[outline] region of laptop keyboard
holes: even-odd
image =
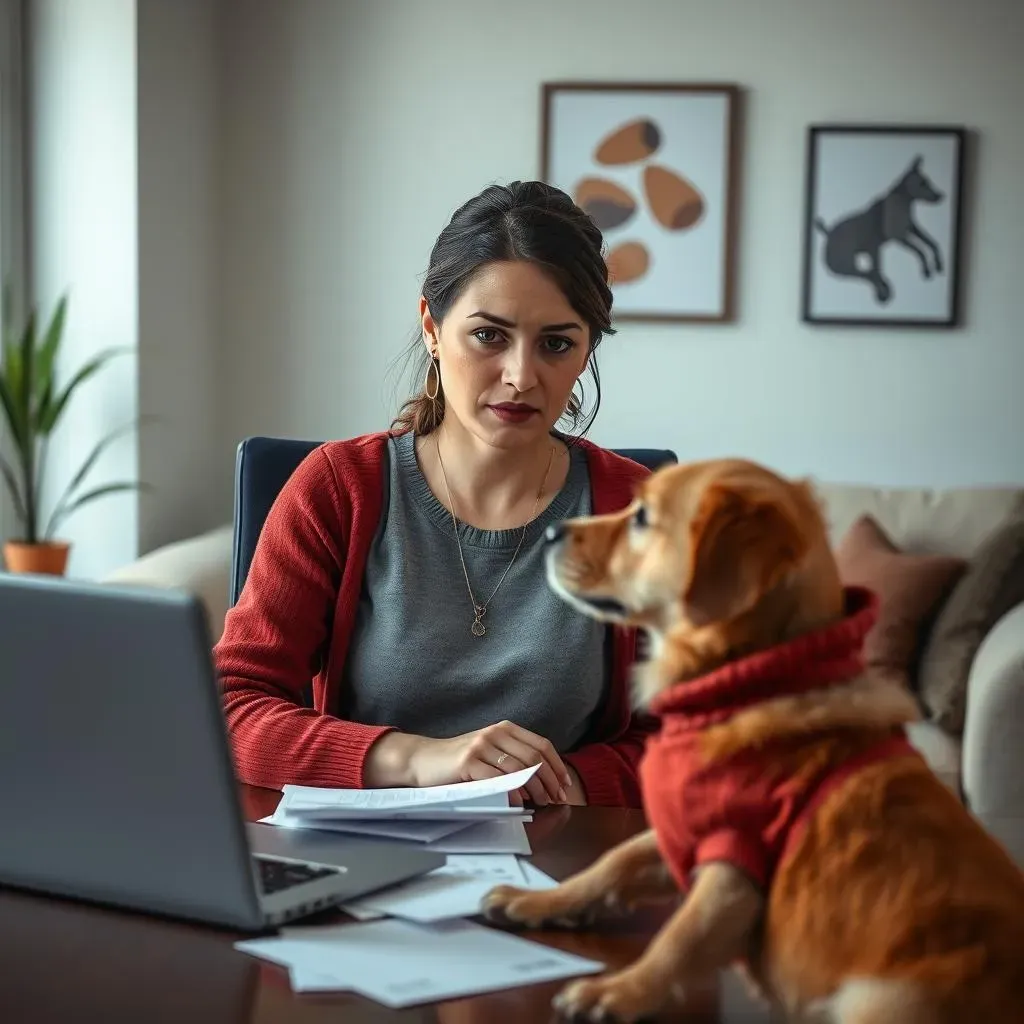
[[[338,873],[337,869],[320,867],[256,856],[255,860],[258,868],[259,877],[263,893],[268,895]]]

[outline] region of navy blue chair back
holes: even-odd
[[[237,448],[234,487],[234,527],[230,598],[232,606],[237,601],[245,582],[263,524],[276,497],[300,462],[323,442],[273,437],[253,436],[243,440]],[[674,451],[663,449],[633,449],[615,449],[616,452],[653,470],[663,465],[676,463],[678,459]]]

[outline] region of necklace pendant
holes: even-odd
[[[486,611],[486,607],[474,604],[474,621],[471,627],[471,631],[473,635],[478,637],[485,635],[486,629],[482,621]]]

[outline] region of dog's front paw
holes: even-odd
[[[502,885],[494,888],[482,899],[481,912],[490,921],[505,927],[536,928],[553,927],[574,929],[587,926],[595,921],[603,908],[587,903],[581,904],[566,895],[563,885],[554,889],[539,891],[524,890],[512,886]]]
[[[564,1017],[573,1021],[591,1021],[603,1024],[631,1024],[651,1017],[659,1011],[666,1000],[666,994],[644,973],[635,969],[628,969],[618,973],[598,978],[577,980],[564,988],[555,996],[552,1006]]]

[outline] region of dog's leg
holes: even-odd
[[[607,852],[588,868],[566,880],[554,889],[533,891],[503,885],[492,889],[484,898],[480,909],[487,918],[503,925],[536,928],[547,926],[581,927],[606,916],[618,916],[643,903],[678,896],[678,889],[663,862],[652,830],[638,835]]]
[[[911,221],[909,228],[910,233],[926,245],[931,251],[934,262],[934,272],[940,275],[943,271],[943,262],[938,244],[929,234],[921,229],[915,222]]]
[[[907,235],[898,239],[899,243],[917,256],[920,263],[924,278],[928,279],[933,275],[925,251],[919,247],[913,240],[912,234],[908,233]]]
[[[704,983],[717,971],[745,956],[763,909],[763,898],[749,879],[732,865],[715,861],[699,869],[689,895],[634,964],[614,974],[572,982],[555,997],[554,1007],[573,1019],[625,1024],[653,1015],[672,1000],[684,999],[691,985]]]
[[[886,279],[881,270],[880,257],[880,251],[877,247],[865,253],[869,256],[871,263],[870,269],[864,272],[864,276],[874,287],[876,299],[880,304],[886,304],[892,296],[892,289],[890,284]]]

